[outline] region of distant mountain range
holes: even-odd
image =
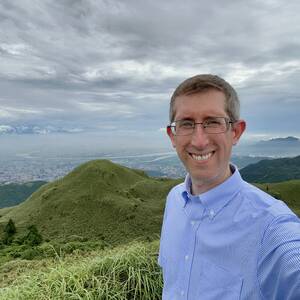
[[[248,156],[246,155],[253,156],[257,156],[280,157],[291,157],[295,156],[300,155],[300,138],[289,136],[284,138],[275,138],[267,140],[264,140],[249,144],[243,145],[239,145],[234,149],[236,154],[241,155]]]
[[[293,145],[300,146],[300,139],[297,138],[292,136],[288,136],[290,137],[282,138],[275,138],[267,140],[260,141],[255,145],[272,146],[279,146],[288,144],[289,145]],[[300,149],[299,150],[300,152]]]
[[[0,135],[15,134],[39,134],[60,133],[74,133],[81,132],[82,130],[78,128],[73,128],[69,129],[65,128],[50,126],[27,125],[20,125],[16,126],[8,125],[0,125]]]
[[[255,182],[259,183],[266,182],[264,183],[279,182],[294,179],[300,179],[300,156],[292,158],[283,158],[268,160],[262,160],[257,163],[248,165],[240,171],[242,176],[246,181],[251,182]]]

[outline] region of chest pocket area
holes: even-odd
[[[200,278],[197,289],[198,291],[197,295],[197,299],[214,300],[220,300],[218,299],[227,300],[240,300],[243,281],[242,277],[235,275],[221,267],[215,265],[208,261],[204,261],[201,270]]]

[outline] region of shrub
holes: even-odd
[[[16,233],[16,228],[14,223],[12,219],[9,219],[9,220],[4,229],[4,233],[3,242],[4,244],[9,245],[12,243],[14,234]]]
[[[22,259],[31,260],[38,258],[41,258],[43,256],[43,252],[37,247],[32,247],[27,249],[20,254],[20,258]]]
[[[8,223],[7,224],[4,229],[4,233],[6,233],[11,236],[15,234],[16,232],[16,228],[14,223],[12,219],[9,219]]]
[[[24,243],[25,243],[31,246],[36,246],[40,244],[41,244],[42,240],[43,240],[41,235],[38,231],[37,227],[34,225],[32,225],[28,227],[28,232],[24,239]]]

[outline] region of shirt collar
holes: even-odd
[[[195,196],[191,194],[191,179],[188,173],[184,182],[182,194],[183,200],[183,208],[189,200],[196,200],[201,202],[204,207],[214,215],[221,211],[234,196],[236,194],[239,192],[243,184],[243,180],[236,166],[230,165],[233,174],[222,183],[219,185],[204,193]]]

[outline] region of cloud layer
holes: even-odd
[[[185,78],[200,73],[212,73],[222,76],[236,87],[241,99],[242,115],[248,122],[248,134],[300,135],[300,124],[297,120],[300,109],[300,43],[299,2],[278,0],[256,1],[172,1],[113,1],[83,0],[39,1],[29,0],[19,1],[1,0],[0,8],[0,126],[38,126],[77,129],[87,131],[137,132],[157,132],[168,123],[168,108],[170,95],[175,87]]]

